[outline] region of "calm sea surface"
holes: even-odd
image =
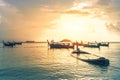
[[[109,47],[102,47],[99,49],[92,48],[88,48],[80,47],[80,49],[97,55],[102,56],[110,60],[110,64],[108,67],[104,67],[90,64],[81,61],[71,56],[71,53],[72,49],[49,49],[46,43],[24,43],[21,45],[17,45],[16,47],[12,48],[4,47],[3,49],[3,46],[0,42],[0,80],[120,80],[120,44],[118,43],[111,43]]]

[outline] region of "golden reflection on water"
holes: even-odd
[[[14,48],[0,48],[1,52],[4,52],[4,54],[0,54],[0,60],[2,61],[0,64],[0,68],[9,68],[13,67],[24,68],[34,67],[35,69],[32,74],[32,75],[35,73],[40,74],[39,76],[41,77],[44,76],[40,76],[41,74],[41,72],[45,76],[47,75],[49,77],[57,76],[57,78],[67,79],[69,78],[73,79],[74,78],[79,79],[83,78],[88,79],[92,78],[97,79],[95,78],[106,79],[103,77],[110,78],[107,76],[113,77],[111,76],[119,75],[119,68],[116,71],[116,67],[120,67],[119,66],[119,56],[120,45],[115,44],[117,45],[110,44],[112,45],[109,48],[105,47],[101,47],[100,51],[98,48],[91,48],[79,47],[81,50],[89,52],[95,54],[95,55],[104,56],[104,57],[109,59],[110,61],[110,66],[106,67],[102,67],[86,63],[87,62],[83,62],[71,56],[73,49],[49,49],[47,45],[48,44],[37,44],[33,43],[35,44],[24,44],[21,46],[17,46]],[[80,56],[75,55],[76,57],[87,58],[87,57],[81,54],[82,55],[78,55]],[[48,74],[46,74],[44,72],[45,70]],[[36,66],[37,68],[39,70],[36,70]],[[91,57],[89,58],[93,58],[95,57]],[[115,66],[115,67],[111,67],[111,66]],[[39,77],[36,75],[35,75],[35,76]],[[18,72],[19,74],[19,69]],[[117,48],[115,47],[117,46]],[[113,73],[115,74],[112,74]]]
[[[76,59],[72,57],[71,56],[73,49],[49,49],[47,45],[48,44],[23,44],[21,48],[16,48],[16,52],[15,50],[12,54],[16,54],[14,53],[19,52],[21,53],[17,53],[16,58],[18,58],[21,62],[22,63],[30,64],[34,65],[38,65],[39,66],[41,64],[55,64],[53,63],[62,64],[75,64],[75,66],[78,62],[77,59]],[[95,56],[96,55],[106,57],[106,58],[109,57],[109,53],[106,52],[110,51],[110,52],[112,51],[114,47],[113,46],[112,50],[109,48],[105,47],[101,47],[101,49],[96,48],[92,48],[78,47],[82,50],[90,53],[94,55],[92,55],[84,54],[79,55],[79,57],[84,59],[99,58]],[[84,66],[84,62],[83,62],[79,60],[79,64],[83,64]],[[18,56],[20,57],[17,57]]]
[[[77,59],[76,59],[72,57],[71,56],[73,49],[49,49],[46,43],[45,45],[43,44],[37,44],[33,46],[32,44],[30,45],[29,43],[29,46],[28,45],[24,45],[25,47],[28,46],[29,48],[25,48],[30,50],[25,50],[27,51],[23,54],[21,54],[22,58],[23,56],[25,60],[23,61],[26,61],[30,64],[34,64],[38,65],[43,64],[55,64],[53,63],[60,64],[74,64],[78,63]],[[86,51],[92,54],[93,54],[93,55],[83,54],[79,55],[80,58],[87,59],[92,59],[96,58],[95,59],[99,57],[94,56],[96,55],[101,56],[105,56],[107,55],[100,53],[103,51],[100,51],[100,50],[96,48],[96,49],[85,48],[83,47],[79,47],[81,50]],[[83,62],[79,60],[79,64],[83,64],[84,66],[84,62]],[[43,46],[42,48],[40,47]]]
[[[80,64],[84,65],[87,64],[79,60],[77,60],[77,59],[72,57],[71,54],[73,53],[71,53],[73,49],[48,49],[42,50],[39,48],[40,49],[35,49],[34,48],[35,52],[31,54],[30,53],[28,57],[32,59],[27,61],[31,63],[29,64],[33,64],[37,66],[46,65],[50,65],[48,66],[51,67],[63,65],[67,65],[65,66],[69,65],[76,66],[74,65]],[[47,67],[49,67],[47,66],[45,66]]]

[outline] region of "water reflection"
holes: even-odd
[[[104,56],[104,57],[109,59],[110,61],[110,66],[106,67],[99,66],[90,64],[87,63],[72,57],[71,56],[71,51],[72,53],[73,49],[49,49],[47,45],[48,44],[24,44],[21,46],[17,46],[14,48],[0,48],[0,80],[25,80],[29,79],[33,80],[36,78],[37,80],[41,79],[50,80],[68,79],[72,80],[79,79],[89,79],[93,78],[98,79],[96,78],[103,79],[112,79],[119,78],[120,68],[119,70],[120,62],[119,64],[120,58],[119,60],[120,54],[120,44],[111,44],[109,48],[103,47],[102,46],[100,50],[91,48],[93,49],[88,48],[80,47],[80,49],[100,56]],[[82,57],[81,54],[80,56]],[[79,55],[78,56],[79,58]]]

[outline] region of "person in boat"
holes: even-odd
[[[77,46],[77,52],[80,52],[80,50]]]
[[[77,52],[80,52],[80,48],[79,50],[78,46],[79,45],[77,41],[76,42],[76,48]]]

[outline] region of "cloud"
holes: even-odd
[[[94,11],[95,10],[97,11],[93,13],[93,14],[97,15],[93,17],[96,17],[97,19],[97,17],[102,19],[106,21],[105,24],[106,28],[109,32],[111,34],[116,34],[119,38],[120,36],[119,37],[120,31],[120,15],[119,17],[120,13],[120,5],[117,3],[120,3],[120,1],[118,0],[98,0],[97,2],[93,7]]]
[[[51,11],[52,9],[52,11],[56,10],[56,8],[62,5],[66,6],[67,8],[67,5],[65,5],[61,2],[61,4],[59,4],[59,1],[49,0],[50,1],[46,0],[24,0],[26,1],[22,0],[3,0],[5,1],[0,2],[5,4],[4,6],[0,7],[1,25],[0,23],[1,30],[3,30],[4,31],[0,32],[2,34],[6,34],[6,36],[2,39],[7,39],[11,40],[13,39],[18,40],[25,39],[23,40],[28,39],[36,39],[36,37],[39,37],[43,35],[46,29],[53,28],[52,25],[54,25],[54,23],[52,23],[53,19],[55,19],[60,14],[50,13],[48,12]],[[69,4],[65,1],[64,2],[66,3],[64,4]],[[62,8],[57,8],[59,9],[63,8],[61,7]],[[60,0],[62,1],[64,0],[62,0]],[[71,1],[73,0],[69,0]],[[40,7],[39,5],[40,3]],[[35,6],[36,5],[38,6]],[[26,9],[23,9],[24,8]],[[16,36],[17,35],[19,36]]]
[[[104,12],[104,14],[107,18],[107,22],[105,23],[109,25],[106,25],[106,26],[109,31],[113,31],[115,33],[120,33],[120,24],[119,26],[120,20],[120,15],[119,17],[120,13],[120,5],[118,5],[118,0],[113,0],[115,1],[109,0],[103,0],[105,1],[101,0],[102,1],[97,4],[102,5],[101,8],[99,5],[100,8],[99,9]],[[119,0],[119,2],[120,2],[120,1]],[[116,4],[116,2],[117,2],[117,3]]]
[[[53,10],[49,10],[51,11],[47,11],[45,12],[52,13],[65,14],[74,14],[72,15],[76,14],[80,15],[85,16],[89,15],[90,13],[86,11],[74,10],[65,10],[61,11]]]
[[[30,39],[35,36],[37,36],[38,37],[43,35],[46,29],[52,29],[54,25],[53,21],[57,18],[60,17],[61,14],[79,15],[86,16],[92,16],[92,18],[99,18],[107,22],[105,23],[106,28],[110,31],[117,32],[119,32],[119,28],[120,16],[119,18],[120,10],[120,5],[118,4],[120,1],[118,0],[79,0],[0,0],[0,26],[1,30],[0,32],[1,36],[6,34],[6,40],[7,39],[25,39],[29,38]],[[31,32],[35,32],[36,33],[31,33]],[[19,35],[20,36],[15,36],[15,35]],[[107,24],[109,24],[109,28]],[[8,33],[9,35],[8,37],[7,35]],[[112,25],[112,26],[110,25],[111,23]],[[114,25],[116,26],[113,26]],[[22,36],[23,35],[25,36]],[[11,37],[12,36],[14,37]]]
[[[44,6],[48,6],[49,8],[56,9],[60,8],[59,9],[61,8],[65,8],[71,5],[74,0],[5,0],[6,2],[18,8],[19,9],[26,10],[30,8],[38,8]]]
[[[110,0],[98,0],[97,4],[101,5],[105,5],[105,6],[110,4],[112,1]]]
[[[0,16],[0,25],[1,23],[1,14]]]
[[[98,18],[103,20],[107,22],[106,23],[105,25],[107,29],[108,28],[109,31],[111,31],[115,32],[116,30],[117,33],[120,32],[120,26],[118,25],[120,22],[120,15],[119,17],[120,13],[120,4],[119,6],[120,1],[118,0],[77,0],[77,2],[75,2],[75,6],[71,9],[75,9],[76,11],[76,8],[79,12],[79,10],[83,11],[87,11],[93,18]],[[108,26],[108,25],[106,26],[106,24],[111,24]]]
[[[113,32],[118,32],[116,33],[120,34],[120,22],[116,23],[118,24],[109,23],[111,24],[106,24],[107,29]]]
[[[3,0],[0,0],[0,8],[2,6],[6,6],[6,5]]]
[[[64,13],[71,14],[78,14],[85,15],[89,15],[89,12],[85,11],[87,12],[83,11],[73,10],[67,10],[69,11],[65,11]]]

